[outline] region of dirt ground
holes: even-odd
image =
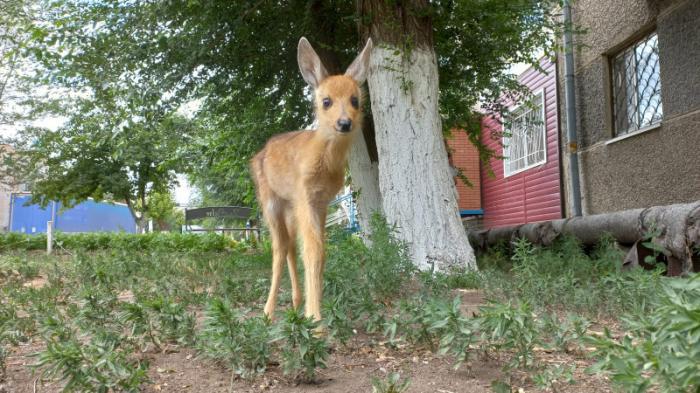
[[[469,365],[454,370],[451,359],[410,347],[390,348],[370,336],[355,336],[347,345],[334,348],[326,369],[319,370],[314,384],[299,383],[291,378],[283,375],[280,368],[273,364],[263,376],[251,381],[231,378],[231,373],[218,364],[199,357],[195,350],[187,348],[171,348],[162,353],[144,353],[139,355],[150,362],[149,374],[150,382],[142,387],[144,392],[177,392],[200,393],[235,392],[339,392],[372,392],[372,377],[383,379],[391,372],[399,372],[402,379],[410,378],[409,392],[466,393],[492,392],[491,383],[504,377],[501,370],[503,363],[497,359],[480,359],[476,356]],[[38,380],[38,373],[33,373],[30,365],[36,361],[31,354],[41,350],[41,343],[31,341],[13,349],[7,361],[6,381],[0,385],[0,393],[61,392],[61,383]],[[581,354],[550,353],[541,349],[536,351],[538,359],[542,365],[567,365],[576,364],[575,385],[558,385],[557,392],[611,392],[609,384],[603,377],[585,374],[584,369],[591,363]],[[464,291],[462,295],[464,311],[470,315],[482,301],[481,294],[475,291]],[[530,392],[539,391],[527,376],[515,374],[511,380],[516,392]]]

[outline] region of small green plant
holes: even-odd
[[[164,340],[181,344],[187,344],[192,341],[194,334],[194,315],[187,312],[183,305],[163,296],[157,296],[146,301],[146,307],[152,314],[157,324],[157,328]]]
[[[144,299],[137,296],[134,302],[121,302],[116,317],[118,322],[129,331],[130,337],[136,340],[144,348],[146,342],[150,342],[160,352],[164,343],[188,344],[192,342],[194,334],[194,316],[186,311],[183,305],[161,295],[157,295],[150,298]]]
[[[190,251],[219,252],[231,248],[240,247],[234,241],[220,234],[210,233],[204,235],[188,233],[184,234],[178,233],[166,233],[156,232],[144,234],[114,233],[105,232],[87,233],[66,233],[56,232],[55,241],[65,250],[75,250],[92,251],[102,249],[121,249],[135,251]],[[46,246],[46,234],[23,234],[10,232],[0,235],[0,251],[21,250],[43,250]]]
[[[564,384],[574,384],[575,380],[573,376],[576,366],[574,365],[567,367],[561,365],[548,368],[537,374],[532,377],[534,383],[539,389],[548,390],[555,392],[559,391],[559,387]]]
[[[324,323],[329,333],[329,337],[339,342],[344,345],[354,333],[353,320],[353,313],[349,306],[349,302],[342,296],[337,297],[324,300],[323,307],[323,313]]]
[[[415,273],[416,269],[408,255],[407,245],[401,242],[394,236],[395,228],[390,226],[382,216],[376,214],[370,219],[371,233],[371,245],[368,251],[369,259],[364,266],[366,277],[366,281],[374,298],[378,300],[391,298],[397,295],[404,285]]]
[[[100,392],[118,391],[135,392],[139,391],[142,384],[147,381],[147,375],[148,363],[130,359],[133,349],[123,337],[115,336],[108,332],[95,331],[87,341],[81,339],[78,333],[72,329],[62,317],[50,317],[43,321],[41,330],[46,343],[46,349],[36,354],[37,360],[33,367],[41,370],[42,378],[58,378],[65,382],[64,392],[79,392],[83,391]]]
[[[262,373],[266,370],[271,353],[269,320],[264,317],[254,317],[246,318],[244,314],[233,309],[230,304],[218,299],[214,299],[209,302],[205,311],[204,326],[198,338],[200,348],[206,356],[220,361],[230,367],[234,373],[244,378],[251,378]]]
[[[385,322],[384,334],[388,339],[390,344],[394,345],[404,340],[413,345],[419,345],[424,346],[433,351],[437,350],[439,338],[438,329],[432,327],[442,320],[446,306],[444,301],[438,298],[430,298],[426,299],[418,298],[414,298],[399,302],[399,313]]]
[[[599,360],[589,371],[594,372],[607,372],[612,380],[626,391],[633,392],[644,392],[652,388],[667,392],[687,392],[700,390],[700,310],[700,275],[696,274],[690,278],[665,281],[657,306],[650,314],[634,313],[624,318],[628,333],[620,339],[613,338],[607,328],[603,337],[590,337],[589,341],[596,347],[595,357]]]
[[[410,381],[408,378],[401,381],[399,373],[390,373],[384,381],[380,379],[375,377],[372,378],[372,393],[401,393],[407,391],[410,385]]]
[[[498,380],[494,380],[491,384],[491,388],[494,393],[511,393],[514,391],[513,390],[510,384],[503,381]]]
[[[285,375],[301,376],[305,380],[310,381],[314,379],[316,368],[326,368],[326,360],[328,356],[328,344],[323,338],[319,337],[319,323],[315,322],[310,318],[305,317],[297,310],[292,308],[286,311],[284,319],[275,325],[273,333],[273,342],[277,342],[282,348],[282,368]]]
[[[542,329],[551,336],[551,347],[567,353],[576,350],[581,350],[585,336],[590,323],[587,319],[578,315],[568,314],[562,321],[555,314],[541,314],[542,324]]]
[[[541,344],[537,326],[532,309],[528,303],[521,302],[514,305],[510,302],[504,303],[496,303],[492,302],[480,308],[480,316],[477,322],[486,349],[497,350],[513,350],[514,354],[510,362],[506,363],[506,369],[519,368],[527,368],[533,365],[534,359],[534,349],[535,345]]]
[[[477,338],[474,333],[475,327],[475,322],[463,316],[460,307],[460,301],[459,297],[455,297],[450,307],[443,313],[442,318],[436,321],[431,325],[430,330],[435,331],[440,338],[439,347],[439,353],[444,354],[448,353],[454,356],[456,369],[469,360],[470,353],[470,348],[475,342]]]
[[[644,235],[643,240],[641,244],[652,252],[652,255],[647,255],[644,260],[645,263],[651,266],[655,266],[657,262],[662,255],[667,257],[671,253],[661,244],[656,240],[663,235],[663,231],[655,224],[653,223]]]
[[[433,294],[439,296],[443,296],[453,289],[477,289],[481,288],[482,282],[482,277],[480,273],[474,270],[468,269],[462,269],[456,268],[446,272],[421,272],[419,275],[423,287],[429,290]]]

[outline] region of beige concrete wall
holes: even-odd
[[[589,214],[700,200],[700,65],[700,0],[580,0],[573,3],[574,23],[585,32],[576,36],[576,93],[582,192],[584,213]],[[612,143],[611,106],[609,93],[608,68],[609,57],[644,35],[655,30],[658,36],[661,86],[661,95],[664,117],[659,127]],[[570,215],[568,160],[563,161],[567,215]],[[566,135],[565,110],[562,99],[562,134]],[[563,67],[560,67],[559,82],[563,93]]]

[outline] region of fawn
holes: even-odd
[[[314,107],[318,123],[318,129],[289,132],[272,137],[261,151],[251,159],[251,169],[261,207],[271,235],[273,256],[271,287],[264,311],[267,316],[273,318],[283,265],[286,258],[292,287],[293,307],[298,308],[301,302],[301,293],[296,273],[296,239],[298,230],[303,243],[302,253],[305,272],[305,316],[321,320],[322,281],[324,268],[324,241],[327,206],[343,185],[347,156],[355,134],[359,133],[362,120],[361,102],[362,98],[360,87],[366,79],[372,45],[371,39],[343,75],[329,76],[319,57],[306,39],[302,37],[299,42],[297,58],[303,79],[314,89]]]

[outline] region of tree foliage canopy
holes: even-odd
[[[363,39],[373,15],[364,14],[361,0],[354,2],[336,0],[282,1],[224,0],[120,1],[108,0],[38,0],[46,11],[31,44],[30,54],[45,67],[43,82],[77,91],[64,131],[38,137],[33,149],[49,168],[50,180],[38,190],[50,199],[62,192],[69,197],[132,192],[142,186],[134,174],[148,172],[147,183],[155,185],[171,183],[173,171],[187,169],[207,200],[251,205],[253,197],[247,169],[248,158],[274,133],[296,129],[313,121],[308,102],[309,91],[298,72],[295,47],[300,36],[308,36],[331,72],[349,63]],[[480,103],[496,103],[505,90],[514,90],[517,85],[506,69],[514,62],[536,63],[535,52],[552,49],[552,31],[557,25],[551,14],[557,0],[455,0],[424,2],[412,9],[432,19],[434,47],[438,56],[441,113],[445,130],[464,129],[478,145],[480,128],[473,110]],[[184,123],[172,114],[182,105],[194,102],[197,132],[183,132]],[[187,157],[188,169],[174,164],[172,148]],[[402,50],[410,50],[412,44],[407,36]],[[491,154],[482,146],[482,159]],[[498,111],[498,104],[487,109]]]

